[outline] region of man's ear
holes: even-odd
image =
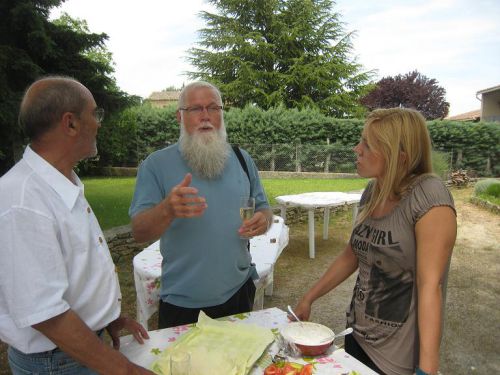
[[[177,120],[180,125],[181,122],[181,111],[179,110],[177,110],[176,113]]]
[[[70,112],[67,112],[63,114],[61,121],[61,128],[62,126],[64,132],[69,135],[75,135],[78,131],[78,124],[75,120],[75,118],[74,114]]]

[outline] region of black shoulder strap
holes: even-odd
[[[249,173],[248,168],[240,149],[238,145],[232,145],[232,148],[237,157],[239,161],[241,166],[245,172],[247,176],[249,181],[250,187],[252,186]],[[250,241],[247,241],[247,249],[250,253]]]
[[[247,165],[241,152],[238,145],[233,145],[232,148],[238,159],[241,165],[247,176],[250,183],[251,184],[250,176],[249,173]]]

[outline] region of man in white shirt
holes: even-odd
[[[84,196],[83,185],[72,169],[79,161],[97,155],[96,136],[103,114],[89,90],[79,82],[71,78],[50,76],[36,81],[27,89],[20,108],[19,121],[30,141],[21,160],[0,179],[0,339],[8,344],[9,364],[14,375],[30,373],[45,374],[153,374],[129,361],[119,352],[119,332],[125,328],[141,343],[149,336],[143,327],[131,319],[121,316],[121,294],[114,264],[97,220]],[[104,343],[101,338],[104,329],[113,339],[113,348]]]

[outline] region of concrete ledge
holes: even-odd
[[[310,172],[294,172],[272,171],[258,171],[261,178],[291,179],[330,179],[353,178],[362,178],[356,173],[332,173]],[[88,175],[91,176],[125,177],[136,177],[138,168],[130,167],[94,167],[89,169]]]
[[[500,206],[497,205],[485,200],[478,197],[471,197],[470,200],[472,203],[480,207],[482,207],[498,215],[500,214]]]
[[[107,243],[113,260],[116,264],[122,256],[132,254],[136,254],[143,250],[146,247],[150,245],[150,243],[137,243],[132,236],[131,225],[125,225],[123,226],[115,227],[105,231],[103,231]]]
[[[354,178],[362,178],[356,173],[332,173],[310,172],[288,172],[266,171],[258,171],[261,178],[291,179],[331,179]]]

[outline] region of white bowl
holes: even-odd
[[[309,322],[290,322],[281,332],[282,336],[288,341],[294,344],[301,351],[303,355],[310,356],[314,356],[324,354],[332,344],[335,336],[333,331],[326,326],[317,323]]]

